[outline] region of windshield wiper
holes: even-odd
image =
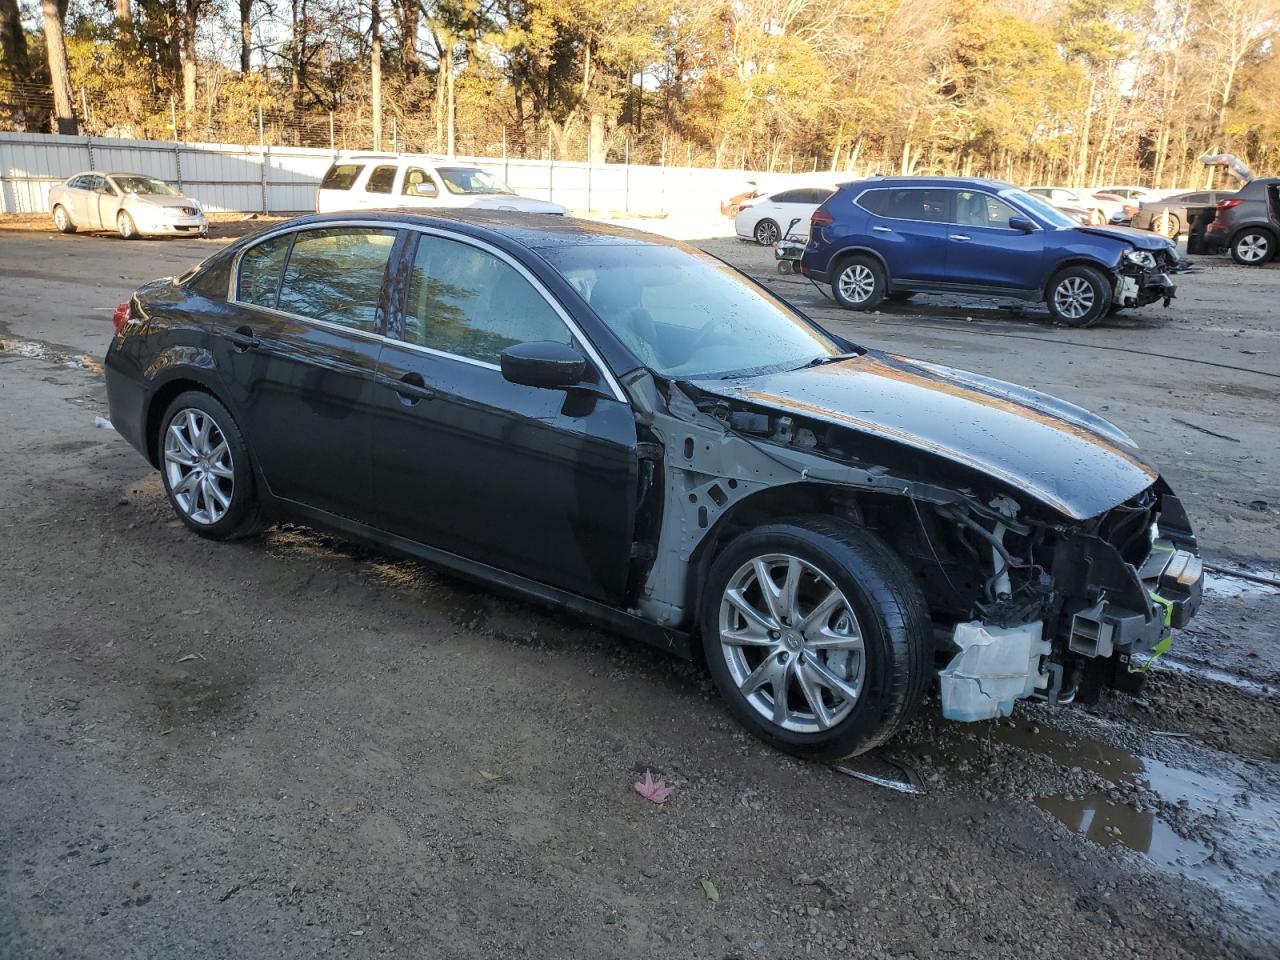
[[[856,351],[847,353],[831,355],[826,355],[817,357],[805,364],[805,368],[814,367],[858,357],[863,355],[863,351]]]

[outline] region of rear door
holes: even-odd
[[[512,385],[501,374],[498,355],[506,346],[531,341],[573,343],[589,352],[556,304],[525,268],[506,254],[477,241],[440,232],[417,232],[406,248],[404,312],[393,312],[391,335],[378,364],[373,443],[373,490],[385,530],[557,587],[610,603],[622,597],[629,567],[638,469],[634,415],[607,377],[600,377],[603,393]]]
[[[948,232],[947,277],[950,283],[1025,291],[1039,288],[1043,284],[1042,271],[1045,232],[1038,229],[1028,233],[1010,228],[1009,218],[1025,215],[994,195],[975,189],[953,190],[952,223]]]
[[[399,168],[396,164],[381,164],[373,167],[366,178],[360,197],[360,206],[371,208],[384,208],[396,205],[393,201],[393,193]]]
[[[872,247],[884,257],[892,280],[946,282],[947,224],[951,190],[918,187],[898,188],[871,188],[858,196],[856,203],[870,213],[866,228]]]
[[[374,380],[384,318],[383,282],[399,234],[392,228],[341,225],[278,234],[248,249],[238,260],[236,294],[227,318],[215,331],[210,346],[253,454],[273,495],[341,516],[366,522],[371,514],[369,459]]]

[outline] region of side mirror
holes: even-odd
[[[1016,215],[1009,218],[1008,225],[1011,229],[1026,233],[1034,232],[1035,226],[1031,220],[1025,217]]]
[[[515,384],[552,389],[573,387],[581,383],[587,368],[587,360],[579,351],[568,345],[551,341],[535,341],[517,344],[503,350],[500,355],[500,366],[504,379]]]

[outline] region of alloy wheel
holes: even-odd
[[[1239,259],[1251,263],[1255,263],[1263,259],[1269,253],[1269,245],[1266,237],[1257,233],[1252,233],[1244,236],[1237,243],[1236,248]]]
[[[1092,310],[1095,300],[1094,288],[1086,279],[1076,276],[1071,276],[1062,280],[1054,290],[1054,305],[1063,317],[1074,320],[1083,318]]]
[[[59,231],[65,232],[68,221],[67,215],[63,207],[58,206],[54,212],[55,225]]]
[[[763,246],[772,246],[778,242],[780,231],[778,227],[770,221],[766,220],[759,223],[756,228],[755,233],[756,238],[759,244]]]
[[[122,239],[131,239],[134,233],[134,225],[131,217],[127,213],[122,213],[118,219],[118,230]]]
[[[723,592],[718,618],[721,649],[732,680],[748,704],[762,717],[783,730],[814,734],[829,729],[850,715],[864,688],[866,665],[863,636],[856,615],[842,591],[816,566],[789,554],[768,554],[748,560],[733,574]]]
[[[231,505],[234,493],[234,473],[230,447],[220,427],[206,411],[187,407],[173,417],[165,434],[164,451],[165,468],[168,485],[177,506],[191,521],[203,525],[212,525],[222,519]]]
[[[860,303],[868,299],[874,290],[875,286],[875,278],[871,270],[864,264],[858,263],[842,271],[838,279],[839,291],[849,302]]]

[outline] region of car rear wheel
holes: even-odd
[[[1236,237],[1231,246],[1231,255],[1236,262],[1243,265],[1262,265],[1275,253],[1276,243],[1275,238],[1267,231],[1258,229],[1246,230]]]
[[[930,618],[919,585],[895,554],[873,534],[852,524],[829,517],[801,517],[761,526],[731,542],[714,562],[703,598],[700,634],[711,675],[732,713],[751,733],[781,750],[809,759],[829,761],[867,751],[884,742],[904,724],[922,700],[930,675]]]
[[[856,256],[840,263],[833,278],[832,291],[837,302],[845,308],[859,311],[874,309],[884,299],[887,281],[883,267],[872,257]]]
[[[202,536],[217,540],[229,540],[256,533],[262,526],[249,453],[237,426],[226,407],[207,393],[188,391],[178,396],[164,414],[158,443],[163,481],[170,503],[186,526]]]
[[[1072,327],[1087,327],[1093,325],[1108,314],[1112,301],[1111,285],[1104,274],[1096,268],[1082,265],[1069,267],[1059,272],[1048,285],[1046,303],[1051,314],[1057,321]]]
[[[754,232],[754,236],[757,242],[763,246],[772,246],[777,243],[781,235],[779,225],[770,219],[763,219],[756,226]]]
[[[77,229],[66,210],[63,206],[59,204],[53,209],[53,219],[56,227],[61,233],[68,234],[75,233]]]
[[[1163,212],[1154,218],[1151,225],[1153,231],[1168,239],[1175,239],[1180,235],[1181,225],[1178,217],[1167,211]]]
[[[136,239],[139,235],[134,221],[130,214],[126,212],[120,212],[117,218],[117,226],[119,234],[123,239],[128,240]]]

